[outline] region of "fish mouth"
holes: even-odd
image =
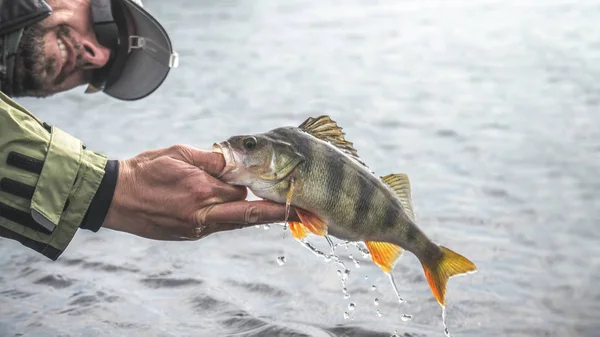
[[[217,176],[217,178],[221,178],[226,174],[230,172],[236,167],[236,163],[229,142],[225,141],[219,143],[213,143],[213,152],[222,154],[225,160],[225,165],[223,169]]]

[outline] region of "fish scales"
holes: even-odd
[[[295,149],[305,157],[310,159],[300,165],[298,175],[303,179],[297,183],[301,186],[292,200],[292,204],[303,208],[316,210],[315,213],[322,216],[328,220],[329,229],[333,235],[345,240],[368,239],[376,239],[392,231],[400,233],[412,231],[408,228],[414,225],[402,221],[405,216],[401,218],[402,206],[388,189],[380,180],[361,165],[329,144],[303,133],[298,132],[292,129],[286,129],[286,139],[294,139],[293,143],[297,144]],[[394,242],[405,247],[412,245],[408,242]],[[407,235],[400,235],[398,239]]]

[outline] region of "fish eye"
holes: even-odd
[[[243,144],[246,149],[251,150],[256,147],[257,143],[257,142],[256,138],[252,137],[247,137],[247,138],[243,140]]]

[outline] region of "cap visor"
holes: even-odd
[[[147,47],[135,48],[124,49],[117,52],[117,58],[126,57],[125,63],[118,78],[107,83],[104,92],[113,97],[124,100],[135,100],[143,98],[155,91],[162,84],[170,69],[170,59],[172,52],[171,42],[166,32],[160,24],[147,12],[143,8],[128,0],[121,0],[130,13],[127,17],[129,27],[133,28],[129,35],[141,37],[147,40]],[[127,56],[118,54],[128,52]],[[131,41],[126,41],[127,45]]]

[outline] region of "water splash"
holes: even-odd
[[[351,311],[355,310],[356,306],[354,302],[350,303],[348,306],[348,310]]]
[[[328,243],[331,249],[331,254],[334,255],[335,255],[335,245],[331,239],[329,235],[326,235],[324,236]]]
[[[288,191],[288,195],[286,199],[284,225],[283,228],[285,232],[287,229],[289,216],[291,203],[292,198],[294,191],[294,185],[295,179],[293,176],[290,180],[290,190]]]
[[[331,249],[331,255],[327,254],[321,251],[305,239],[299,240],[301,244],[312,252],[316,255],[321,257],[327,262],[334,261],[339,268],[340,268],[337,272],[340,277],[341,282],[345,300],[351,296],[347,292],[346,282],[350,274],[350,270],[346,266],[344,262],[335,254],[335,246],[330,237],[326,235],[325,237],[327,240]]]
[[[263,224],[263,229],[265,230],[269,230],[270,229],[270,225],[269,224],[265,224],[264,226]]]
[[[376,286],[374,285],[372,285],[371,288],[372,291],[375,291],[376,290]]]
[[[398,299],[399,303],[404,303],[405,301],[399,294],[394,278],[392,272],[388,273],[388,276],[392,285],[394,291]]]
[[[324,235],[330,247],[331,251],[331,258],[337,266],[343,270],[343,272],[338,272],[341,282],[343,288],[344,298],[346,299],[350,297],[347,290],[346,282],[350,274],[350,270],[346,266],[344,262],[335,254],[335,250],[336,246],[328,235]]]
[[[346,319],[349,319],[350,317],[349,313],[348,312],[344,312],[343,316],[345,320]]]
[[[382,313],[378,310],[376,312],[377,317],[382,317]]]
[[[444,333],[446,337],[452,337],[449,332],[448,327],[447,329],[446,313],[446,309],[444,306],[442,309],[442,321],[444,328]]]
[[[354,258],[352,254],[351,254],[348,256],[350,260],[352,260],[356,268],[360,268],[360,265],[358,261]]]
[[[316,255],[323,258],[325,262],[328,262],[332,260],[331,256],[323,252],[318,249],[305,239],[302,239],[298,241],[306,248],[312,252]]]
[[[374,302],[373,302],[375,306],[378,306],[379,304],[379,299],[378,298],[374,298]]]
[[[370,254],[369,250],[365,247],[364,247],[359,243],[354,243],[355,247],[360,251],[363,257],[363,258],[367,258],[371,255]]]
[[[284,265],[286,261],[286,258],[284,256],[280,256],[277,258],[277,262],[279,265],[280,266]]]

